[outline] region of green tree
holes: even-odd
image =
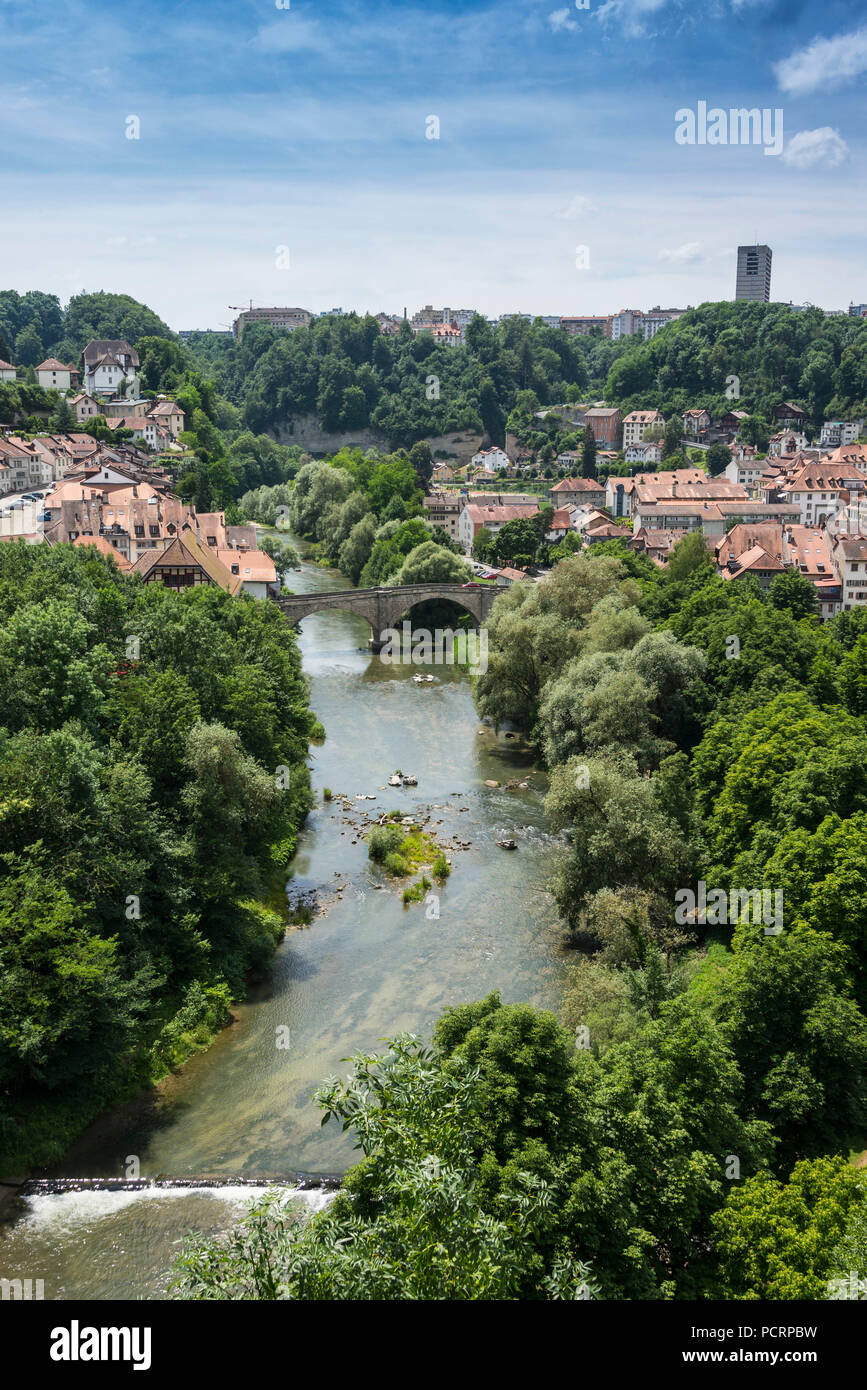
[[[392,587],[423,583],[465,583],[472,579],[472,572],[467,562],[433,540],[424,542],[410,551],[400,568],[387,582]]]
[[[391,1041],[386,1055],[356,1055],[348,1081],[332,1079],[315,1094],[326,1121],[332,1118],[355,1133],[364,1157],[329,1208],[299,1226],[285,1201],[271,1197],[225,1240],[192,1240],[178,1263],[178,1292],[185,1298],[341,1300],[515,1299],[523,1288],[532,1253],[552,1224],[546,1183],[528,1173],[517,1173],[502,1185],[495,1211],[485,1200],[483,1176],[475,1150],[479,1131],[478,1072],[456,1059],[448,1068],[413,1037],[401,1036]],[[589,1269],[564,1247],[538,1275],[532,1296],[543,1299],[575,1298],[584,1286],[589,1294],[594,1286]]]
[[[789,570],[775,576],[771,583],[768,594],[769,603],[773,608],[786,610],[796,619],[816,617],[818,612],[818,596],[812,581],[794,570]]]
[[[34,367],[43,360],[45,354],[43,344],[38,332],[32,324],[28,324],[17,335],[15,339],[15,359],[17,364],[26,367]]]
[[[863,1213],[867,1202],[863,1178],[841,1158],[824,1157],[797,1163],[785,1183],[763,1172],[733,1188],[725,1204],[712,1220],[725,1298],[752,1300],[821,1300],[829,1297],[829,1279],[834,1272],[833,1253],[856,1213]]]

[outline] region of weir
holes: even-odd
[[[25,1197],[94,1192],[132,1192],[153,1190],[245,1188],[266,1190],[275,1187],[291,1188],[300,1191],[336,1191],[342,1183],[341,1175],[334,1174],[290,1173],[272,1177],[219,1176],[167,1177],[133,1179],[100,1177],[92,1178],[51,1178],[29,1179],[19,1184],[3,1184],[14,1189],[20,1196]]]

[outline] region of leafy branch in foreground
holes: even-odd
[[[178,1276],[173,1288],[180,1297],[196,1299],[415,1300],[502,1300],[518,1297],[526,1276],[528,1254],[552,1228],[549,1187],[536,1175],[518,1171],[503,1183],[493,1201],[485,1195],[479,1164],[479,1071],[457,1058],[447,1067],[413,1035],[402,1035],[389,1042],[386,1054],[356,1054],[348,1079],[330,1078],[314,1096],[324,1111],[323,1125],[333,1118],[355,1133],[364,1157],[347,1187],[309,1221],[299,1221],[292,1196],[271,1192],[235,1229],[220,1239],[190,1238],[177,1264]],[[536,1286],[538,1298],[569,1299],[592,1297],[596,1291],[586,1265],[559,1249]]]

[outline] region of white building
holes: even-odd
[[[657,410],[637,410],[629,413],[623,420],[623,448],[642,442],[647,430],[654,426],[665,428],[665,421],[663,415]]]
[[[84,349],[85,390],[90,394],[107,396],[124,395],[132,399],[138,397],[140,386],[137,370],[140,364],[138,355],[126,340],[91,340]]]
[[[475,467],[481,467],[493,472],[503,471],[510,467],[510,461],[505,451],[497,446],[480,451],[473,456],[472,463]]]
[[[48,358],[35,368],[38,385],[43,388],[64,392],[68,390],[72,384],[73,369],[55,358]]]
[[[834,537],[832,544],[832,551],[836,572],[842,585],[842,608],[847,609],[864,604],[867,600],[867,538],[860,536],[839,535]]]
[[[8,382],[16,380],[16,369],[13,364],[0,359],[0,382]]]
[[[661,462],[663,445],[661,441],[651,441],[647,440],[629,444],[625,450],[625,459],[627,463],[657,464]]]
[[[729,481],[745,488],[748,493],[753,493],[758,489],[759,481],[767,468],[766,460],[758,460],[754,457],[746,457],[740,461],[733,459],[723,471],[723,476]]]
[[[859,438],[864,426],[864,420],[856,420],[852,421],[828,421],[823,424],[819,442],[822,447],[833,448],[852,444]]]
[[[781,457],[785,455],[793,455],[809,448],[809,442],[805,433],[796,429],[779,431],[769,439],[768,454],[772,457]]]

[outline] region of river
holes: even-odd
[[[288,932],[267,983],[254,989],[211,1048],[149,1094],[90,1125],[53,1176],[123,1179],[136,1159],[142,1177],[280,1178],[295,1172],[338,1174],[359,1156],[333,1122],[323,1128],[310,1094],[357,1049],[376,1049],[397,1030],[428,1033],[443,1008],[499,990],[505,999],[556,1008],[562,975],[561,936],[547,887],[553,843],[544,826],[544,781],[517,740],[480,728],[466,675],[452,667],[404,667],[385,664],[366,650],[370,631],[363,618],[331,610],[303,620],[300,643],[312,704],[328,735],[309,760],[316,804],[304,828],[289,879],[290,896],[307,893],[322,909],[309,926]],[[225,1188],[55,1193],[13,1198],[0,1211],[0,1277],[43,1279],[46,1298],[148,1298],[164,1296],[174,1256],[187,1229],[218,1231],[242,1214],[251,1192],[234,1184]],[[454,867],[435,904],[402,904],[399,893],[368,861],[360,820],[396,807],[427,818],[436,838],[469,846],[449,851]],[[286,579],[295,592],[352,587],[344,577],[306,562]],[[398,768],[419,778],[417,787],[385,788],[388,776]],[[505,852],[495,843],[506,836],[517,841],[517,852]],[[434,683],[415,684],[413,672],[431,672]],[[526,790],[504,788],[515,779],[528,782]],[[304,1199],[315,1206],[321,1195],[309,1192]]]

